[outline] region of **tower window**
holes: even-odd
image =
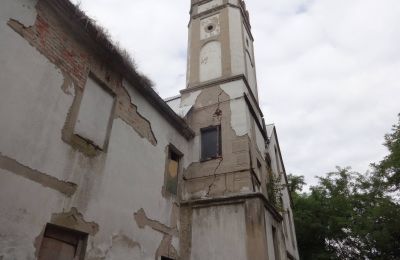
[[[222,155],[221,150],[221,135],[220,126],[214,126],[210,127],[201,129],[201,159],[204,160],[208,160],[217,158],[221,156]]]

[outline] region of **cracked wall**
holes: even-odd
[[[136,259],[153,259],[157,256],[168,254],[172,257],[179,248],[178,236],[156,231],[148,227],[140,228],[132,218],[132,213],[142,208],[153,220],[168,226],[177,225],[178,219],[173,199],[162,197],[166,157],[164,148],[171,143],[184,154],[188,154],[189,143],[132,85],[124,80],[123,76],[111,70],[105,60],[92,51],[92,47],[78,37],[75,30],[62,22],[59,17],[44,1],[22,0],[5,0],[0,11],[0,62],[4,65],[0,73],[3,84],[0,97],[0,197],[0,259],[34,259],[38,238],[43,235],[45,225],[54,221],[59,225],[67,222],[54,220],[55,214],[67,213],[76,208],[76,213],[68,216],[85,219],[97,224],[96,232],[84,231],[89,234],[86,259],[126,259],[129,255]],[[116,105],[113,117],[113,125],[108,137],[107,150],[100,152],[86,143],[74,139],[72,134],[89,70],[116,96]],[[83,230],[78,226],[68,223],[69,227]],[[148,158],[152,158],[152,163],[148,164]],[[184,156],[182,163],[187,163]]]
[[[184,174],[185,180],[182,197],[186,200],[189,199],[202,198],[219,195],[225,195],[237,193],[250,192],[253,188],[253,181],[251,175],[251,168],[253,164],[251,153],[253,153],[252,143],[250,139],[252,135],[251,131],[252,127],[250,117],[243,97],[243,93],[238,90],[238,84],[233,83],[201,90],[201,93],[197,95],[195,100],[191,99],[193,95],[186,96],[182,95],[182,103],[189,105],[187,99],[191,100],[193,108],[187,120],[196,133],[195,142],[192,157],[192,163],[186,167]],[[203,162],[200,162],[200,129],[211,125],[221,125],[222,147],[222,158]],[[239,104],[240,113],[236,114],[232,114],[232,109],[238,113],[237,104]],[[241,134],[239,137],[237,133]]]

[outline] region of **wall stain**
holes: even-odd
[[[141,246],[138,242],[133,240],[126,235],[124,234],[120,234],[112,236],[111,241],[111,245],[105,248],[101,248],[97,247],[94,246],[94,242],[92,240],[92,246],[90,250],[89,250],[87,254],[86,259],[91,260],[101,260],[110,259],[110,253],[111,255],[114,247],[118,248],[118,246],[122,246],[124,248],[131,249],[135,249],[135,248],[139,249],[141,255],[142,246],[141,248]]]

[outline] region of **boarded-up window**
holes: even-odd
[[[110,125],[111,116],[114,105],[114,96],[94,78],[90,77],[87,80],[84,91],[74,131],[75,134],[88,141],[97,147],[103,149],[107,141]]]
[[[220,126],[212,126],[214,127],[210,127],[201,129],[201,159],[203,160],[207,160],[217,158],[221,156],[221,141]]]
[[[85,251],[87,235],[83,233],[55,226],[50,224],[46,226],[46,227],[39,254],[38,260],[79,260],[84,259],[84,255]]]
[[[166,176],[165,185],[166,191],[170,194],[177,195],[178,177],[180,167],[179,163],[182,156],[182,152],[181,154],[174,146],[170,145],[169,148],[167,162]]]

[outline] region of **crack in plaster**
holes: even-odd
[[[216,174],[223,161],[222,152],[221,150],[221,157],[219,160],[218,164],[214,170],[213,175],[213,180],[209,186],[206,194],[205,197],[209,197],[212,188],[215,184],[215,183],[217,176]],[[213,116],[216,117],[218,117],[219,121],[219,125],[223,124],[222,123],[222,111],[220,108],[220,102],[221,104],[220,98],[224,91],[222,89],[218,96],[218,100],[217,107],[215,111]]]
[[[41,185],[45,187],[50,188],[64,194],[69,197],[70,197],[75,193],[77,189],[77,185],[73,183],[60,180],[54,177],[47,174],[31,168],[27,166],[22,164],[14,159],[7,157],[0,153],[0,168],[6,170],[19,176],[28,179]]]

